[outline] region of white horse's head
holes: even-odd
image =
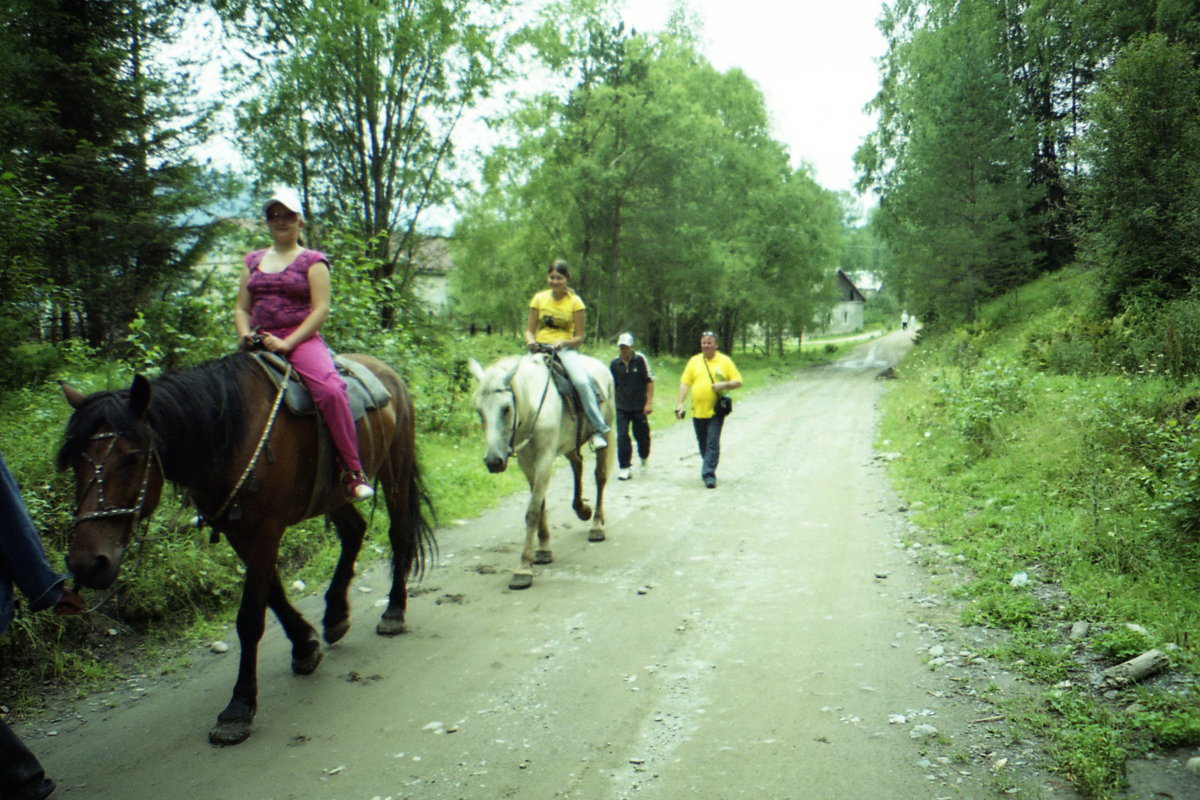
[[[515,432],[518,424],[516,398],[511,384],[521,362],[521,357],[511,357],[500,360],[485,369],[474,359],[470,360],[469,367],[478,384],[474,396],[474,404],[479,415],[485,437],[485,450],[484,461],[489,472],[496,473],[504,471],[513,452]]]

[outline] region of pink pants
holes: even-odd
[[[351,471],[362,471],[358,447],[357,432],[348,401],[346,385],[338,373],[326,344],[319,335],[314,335],[294,348],[288,357],[293,368],[306,385],[329,430],[333,442],[344,468]],[[287,329],[273,334],[283,339],[292,329]]]

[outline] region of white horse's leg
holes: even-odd
[[[566,457],[571,465],[573,476],[573,496],[572,507],[580,520],[587,521],[592,518],[592,510],[583,499],[582,481],[583,467],[583,460],[580,450],[577,449],[566,454]]]
[[[596,452],[596,463],[594,475],[596,486],[596,500],[592,525],[587,539],[591,542],[605,541],[606,536],[604,525],[605,520],[603,506],[604,494],[612,453],[615,448],[611,446]]]
[[[510,589],[525,589],[532,585],[533,572],[532,567],[535,562],[535,551],[534,547],[535,535],[539,536],[545,521],[545,498],[548,486],[553,458],[551,453],[549,459],[542,457],[536,461],[520,459],[520,463],[530,485],[531,494],[525,517],[526,531],[520,566],[514,573],[509,584]],[[547,527],[543,544],[548,544],[549,532]],[[548,548],[543,548],[548,555]]]
[[[596,452],[596,462],[594,475],[596,486],[596,501],[592,526],[589,532],[588,540],[592,542],[604,541],[606,537],[604,526],[605,520],[603,506],[604,492],[614,453],[616,448],[611,441],[614,437],[614,413],[611,395],[606,399],[603,410],[610,429],[609,435],[610,441],[610,446]]]

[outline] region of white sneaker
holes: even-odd
[[[620,469],[617,476],[618,480],[629,480],[631,477],[631,470],[628,468]]]
[[[593,448],[597,450],[602,449],[608,446],[608,442],[607,438],[604,434],[596,433],[593,436],[591,441]]]
[[[640,459],[640,465],[643,470],[648,469],[648,456]]]

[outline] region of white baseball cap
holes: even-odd
[[[632,333],[626,332],[619,335],[617,342],[618,346],[628,346],[632,347],[634,343],[634,339]]]
[[[295,213],[302,213],[301,203],[298,194],[292,189],[282,186],[276,186],[270,198],[266,200],[262,207],[265,214],[272,205],[278,204],[282,205],[288,210]]]

